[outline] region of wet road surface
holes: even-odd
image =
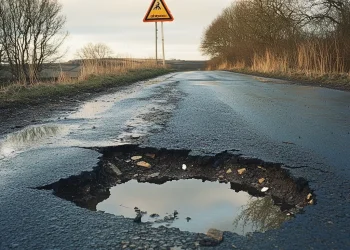
[[[131,143],[160,148],[192,150],[192,154],[213,154],[228,150],[236,150],[246,156],[287,165],[293,176],[306,178],[317,196],[317,204],[305,209],[305,213],[286,223],[279,230],[271,230],[263,234],[255,233],[245,237],[226,232],[221,245],[216,249],[232,249],[232,244],[240,249],[350,249],[349,225],[350,221],[350,142],[350,93],[328,89],[287,84],[274,80],[224,72],[187,72],[172,74],[142,83],[135,84],[119,92],[97,98],[82,105],[79,110],[63,113],[58,117],[51,117],[39,125],[28,127],[13,134],[1,135],[0,148],[0,249],[118,249],[121,241],[130,247],[144,241],[149,248],[167,248],[177,242],[187,248],[194,248],[195,234],[167,229],[157,229],[147,225],[135,225],[131,220],[107,214],[85,210],[54,196],[50,192],[33,189],[85,171],[90,171],[97,163],[100,155],[96,152],[81,147],[98,147]]]

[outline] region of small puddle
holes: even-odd
[[[69,132],[67,127],[53,124],[46,124],[48,125],[34,126],[30,126],[23,129],[17,132],[10,134],[2,141],[0,141],[0,159],[4,158],[9,157],[16,154],[16,152],[43,144],[43,143],[52,141],[57,135],[63,135]]]
[[[160,185],[145,183],[138,183],[135,179],[123,184],[110,188],[110,197],[97,205],[97,210],[125,217],[132,218],[136,217],[135,207],[145,213],[142,217],[142,222],[151,222],[154,227],[164,226],[178,228],[183,231],[187,231],[199,233],[206,233],[211,227],[223,231],[229,231],[243,235],[250,232],[258,231],[262,232],[271,229],[279,227],[282,223],[292,218],[285,213],[282,213],[279,207],[273,205],[273,201],[269,197],[259,198],[254,197],[245,192],[236,192],[232,190],[230,184],[215,182],[205,182],[195,179],[189,179],[185,180],[170,181]]]

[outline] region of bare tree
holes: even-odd
[[[201,48],[204,54],[210,55],[214,57],[222,56],[233,60],[241,59],[248,60],[254,52],[260,51],[265,52],[266,49],[272,48],[276,51],[281,51],[292,46],[301,33],[301,22],[299,22],[297,11],[291,6],[297,6],[297,0],[246,0],[244,1],[237,1],[223,11],[221,15],[215,19],[209,27],[205,31],[202,41]]]
[[[93,60],[100,59],[106,59],[112,57],[113,53],[113,51],[110,47],[103,43],[96,43],[98,44],[89,43],[82,48],[77,51],[76,55],[81,59],[95,59]]]
[[[59,59],[62,55],[59,54],[59,50],[68,33],[62,31],[66,18],[60,14],[62,6],[55,0],[0,0],[0,34],[2,33],[0,44],[1,44],[11,70],[14,79],[20,81],[28,83],[32,83],[37,81],[40,73],[43,68],[43,64],[53,62]]]
[[[0,70],[2,65],[5,61],[5,54],[4,47],[2,43],[3,39],[3,33],[1,28],[0,31]]]
[[[4,61],[4,52],[2,44],[0,42],[0,70],[1,68],[1,67]],[[1,32],[0,34],[0,41],[1,39]]]
[[[350,0],[236,0],[233,4],[224,10],[210,25],[205,31],[202,38],[201,47],[203,54],[211,56],[214,64],[220,64],[226,62],[239,65],[240,63],[249,66],[258,61],[262,62],[272,58],[267,55],[272,55],[277,65],[277,61],[284,62],[284,70],[293,67],[300,69],[301,58],[305,56],[311,71],[325,72],[325,67],[331,72],[338,72],[350,70]]]

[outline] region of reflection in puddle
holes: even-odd
[[[103,96],[95,99],[91,101],[85,102],[79,109],[76,113],[71,114],[68,118],[73,119],[90,119],[97,118],[97,116],[102,114],[106,112],[112,108],[115,103],[119,102],[126,99],[131,98],[142,88],[142,86],[136,85],[124,90],[120,90],[119,92]]]
[[[243,227],[247,226],[254,229],[256,231],[264,232],[270,229],[274,229],[279,228],[281,224],[290,218],[290,217],[285,214],[281,212],[279,207],[275,206],[273,200],[268,196],[259,199],[251,198],[246,205],[242,207],[242,211],[236,218],[233,224],[238,226],[239,225],[243,225]]]
[[[96,100],[93,102],[88,102],[83,105],[79,110],[79,111],[69,116],[69,118],[74,119],[78,119],[78,118],[82,119],[93,118],[97,116],[95,115],[101,114],[105,112],[113,106],[114,102],[110,101],[100,100]]]
[[[218,82],[212,81],[201,81],[193,83],[193,85],[200,86],[218,86],[219,84]]]
[[[17,151],[26,148],[34,146],[40,144],[44,140],[51,138],[59,134],[63,133],[66,128],[62,126],[52,125],[47,125],[43,126],[36,126],[28,127],[18,132],[8,135],[0,144],[0,159],[2,158],[9,157]]]
[[[128,182],[110,189],[111,195],[108,199],[102,202],[97,205],[97,210],[104,211],[113,214],[133,218],[136,216],[134,209],[136,207],[143,211],[148,212],[142,216],[142,222],[152,222],[155,227],[162,225],[170,227],[175,227],[181,230],[194,232],[205,233],[211,228],[243,234],[255,231],[261,231],[278,226],[288,219],[288,216],[281,213],[279,207],[273,205],[273,201],[269,197],[261,198],[255,198],[244,192],[237,193],[230,189],[230,184],[221,184],[217,182],[203,182],[200,180],[189,179],[191,180],[183,180],[167,182],[162,185],[158,185],[146,183],[139,183],[134,180]],[[175,210],[179,213],[174,217]]]

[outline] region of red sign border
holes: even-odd
[[[165,10],[170,17],[171,18],[157,19],[147,19],[149,15],[152,10],[152,8],[155,4],[157,0],[153,0],[153,1],[150,6],[143,20],[143,22],[170,22],[174,21],[174,18],[171,13],[165,2],[162,0],[160,0],[163,5],[165,8]]]

